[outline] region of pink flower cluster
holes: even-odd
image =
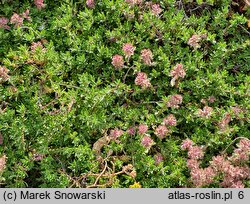
[[[238,146],[238,148],[234,150],[234,152],[231,158],[231,160],[235,162],[246,161],[246,162],[249,161],[250,151],[250,140],[246,139],[241,139],[237,146]]]
[[[156,128],[154,133],[156,134],[158,138],[162,140],[163,139],[172,131],[167,127],[165,126],[176,126],[177,121],[176,120],[175,116],[172,114],[171,114],[169,115],[165,118],[163,120],[162,124],[160,125]]]
[[[116,69],[120,69],[123,68],[124,64],[123,56],[117,54],[113,56],[112,59],[112,64]]]
[[[0,20],[0,28],[6,29],[10,29],[11,28],[7,25],[9,21],[7,18],[3,17],[1,17]]]
[[[218,124],[219,127],[221,131],[225,131],[228,126],[228,124],[229,124],[231,120],[231,116],[230,113],[225,113],[225,115],[224,116]]]
[[[135,127],[132,126],[128,128],[126,132],[130,135],[132,135],[132,136],[136,134],[136,130]]]
[[[127,129],[127,133],[130,135],[134,135],[136,134],[136,130],[137,128],[137,133],[142,136],[143,136],[141,140],[141,145],[147,149],[148,151],[151,147],[151,146],[155,144],[153,140],[150,136],[151,135],[146,134],[146,133],[148,130],[148,126],[145,124],[139,124],[139,126],[135,127],[132,126]]]
[[[179,106],[182,102],[182,98],[183,99],[181,95],[177,94],[171,96],[170,97],[166,105],[168,106],[166,107],[179,108]]]
[[[215,171],[210,167],[208,167],[203,169],[201,168],[193,168],[189,170],[191,170],[190,174],[191,174],[192,181],[195,187],[200,187],[208,185],[212,183],[214,178],[216,175]]]
[[[143,146],[148,149],[152,148],[151,147],[154,143],[153,139],[150,139],[152,138],[148,135],[144,135],[141,140],[141,142],[142,146]]]
[[[18,27],[23,25],[23,20],[26,19],[30,21],[31,21],[31,19],[29,15],[29,9],[26,10],[26,11],[19,15],[20,14],[15,13],[11,16],[10,21],[11,24],[14,24],[15,27]]]
[[[157,4],[152,4],[151,7],[151,11],[154,15],[159,16],[159,15],[162,11],[162,9],[161,9],[159,4],[155,3]]]
[[[110,138],[114,140],[116,140],[124,133],[123,130],[121,130],[117,128],[116,128],[110,131]]]
[[[44,0],[34,0],[34,3],[38,10],[39,9],[40,10],[46,6],[43,1]]]
[[[157,165],[161,163],[164,159],[162,154],[158,153],[154,156],[155,164]]]
[[[169,115],[165,118],[163,120],[163,124],[166,125],[172,126],[176,126],[177,122],[177,121],[174,115],[172,114]]]
[[[183,141],[181,147],[182,150],[189,150],[194,144],[192,140],[188,139],[187,139]]]
[[[116,69],[120,69],[124,67],[124,61],[123,56],[117,54],[112,57],[112,64]],[[124,44],[122,49],[125,55],[125,57],[129,58],[130,57],[134,54],[135,48],[132,44],[128,43],[126,43]]]
[[[140,86],[143,88],[147,88],[151,86],[150,80],[147,78],[147,74],[143,72],[138,72],[135,80],[135,84]],[[144,63],[148,65],[151,65],[152,63],[153,56],[152,52],[148,49],[143,49],[141,52],[141,57]],[[122,48],[125,57],[129,59],[134,54],[135,49],[137,48],[130,43],[125,43]],[[117,54],[112,57],[112,64],[116,69],[120,69],[124,67],[124,61],[123,56]]]
[[[199,160],[197,159],[202,159],[204,157],[204,153],[202,148],[198,146],[194,145],[194,143],[189,139],[187,139],[183,141],[181,147],[184,150],[188,150],[188,155],[190,159]]]
[[[87,7],[91,9],[93,9],[95,6],[95,1],[93,0],[87,0],[86,3]]]
[[[148,126],[145,124],[140,124],[138,127],[138,134],[142,134],[142,135],[146,133],[148,130]]]
[[[135,135],[137,130],[137,133],[141,135],[145,134],[148,130],[148,126],[145,124],[139,124],[139,126],[135,126],[135,127],[132,126],[128,128],[126,132],[130,135]]]
[[[175,82],[179,77],[184,78],[186,74],[185,70],[183,69],[183,65],[181,64],[177,64],[173,69],[172,71],[171,69],[170,76],[171,76],[173,77],[170,83],[172,87],[173,86],[175,85]]]
[[[203,39],[207,38],[207,35],[206,34],[196,35],[198,34],[193,34],[190,39],[189,39],[187,44],[192,47],[196,49],[200,47],[200,46],[199,42]]]
[[[155,129],[155,133],[160,140],[161,138],[161,140],[165,138],[165,136],[169,133],[169,129],[164,125],[160,125]]]
[[[27,20],[30,21],[31,21],[31,17],[29,15],[29,11],[30,13],[29,9],[26,9],[26,11],[22,13],[22,17]]]
[[[23,19],[19,14],[15,13],[14,13],[11,18],[10,21],[11,24],[15,24],[15,27],[18,27],[22,25],[23,23]]]
[[[4,66],[0,66],[0,82],[3,82],[9,79],[9,75],[8,74],[9,70]]]
[[[244,188],[244,185],[242,181],[245,179],[249,179],[250,177],[250,168],[247,166],[234,166],[232,162],[229,160],[225,160],[227,159],[223,156],[217,156],[213,157],[211,162],[210,163],[211,166],[217,174],[223,174],[224,177],[222,182],[219,184],[223,187],[228,188]]]
[[[44,52],[46,51],[46,47],[45,49],[42,43],[43,42],[38,41],[39,42],[32,42],[31,47],[30,47],[32,52],[33,52],[37,51],[35,50],[39,48]]]
[[[246,162],[249,160],[250,148],[250,140],[246,139],[241,140],[238,145],[238,149],[235,150],[233,155],[226,160],[225,156],[217,155],[219,156],[214,156],[210,162],[210,166],[206,168],[200,168],[200,160],[204,157],[204,153],[201,147],[195,145],[190,139],[185,139],[180,147],[184,150],[188,150],[188,155],[189,159],[187,161],[187,167],[189,168],[192,182],[195,187],[200,187],[208,185],[214,182],[214,178],[218,175],[223,175],[223,180],[220,184],[221,187],[232,188],[244,188],[243,179],[250,179],[250,168],[246,165],[242,164],[242,162]],[[235,166],[236,163],[240,166]]]
[[[141,86],[143,88],[147,88],[151,86],[150,80],[147,78],[147,74],[143,72],[139,72],[138,71],[137,76],[135,80],[135,84]]]
[[[139,125],[138,127],[134,127],[132,126],[127,129],[127,133],[130,135],[135,135],[137,129],[137,133],[141,135],[145,134],[148,130],[148,126],[145,124],[139,124]]]
[[[141,57],[143,62],[147,65],[152,65],[153,55],[153,54],[150,49],[143,49],[141,52]]]
[[[128,43],[127,43],[125,44],[124,44],[122,49],[126,57],[130,57],[134,54],[135,48],[132,44]]]
[[[202,148],[198,146],[191,146],[188,150],[188,154],[189,158],[194,159],[196,160],[201,159],[204,157],[204,153]]]
[[[215,176],[216,175],[214,170],[210,167],[204,168],[200,168],[200,161],[198,161],[204,157],[204,152],[202,148],[198,146],[194,145],[194,143],[189,139],[185,139],[180,147],[184,150],[188,150],[188,155],[189,159],[187,161],[187,166],[190,170],[191,180],[195,187],[201,187],[209,184],[213,182],[213,179]]]
[[[208,103],[206,102],[213,103],[217,100],[216,99],[214,96],[209,96],[208,99],[204,99],[204,98],[201,99],[201,103],[206,104]]]
[[[198,114],[199,117],[208,118],[211,116],[213,109],[213,108],[208,106],[204,106],[203,110],[199,109],[197,114]]]

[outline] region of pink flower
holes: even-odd
[[[170,83],[172,87],[173,86],[175,85],[175,82],[179,77],[184,78],[186,74],[185,69],[184,71],[183,66],[182,64],[178,64],[173,68],[175,69],[171,70],[170,75],[171,76],[173,77]]]
[[[250,140],[248,139],[241,139],[238,145],[237,145],[239,148],[240,149],[243,151],[250,153],[249,150],[250,152]]]
[[[214,170],[210,167],[203,169],[198,169],[196,168],[192,169],[190,175],[191,173],[191,179],[193,183],[195,186],[196,187],[201,187],[207,185],[208,185],[213,182],[213,179],[216,174],[215,174]]]
[[[186,74],[185,70],[183,69],[183,65],[181,64],[177,64],[173,69],[172,71],[171,69],[170,75],[177,78],[179,77],[184,78]]]
[[[29,15],[29,11],[30,13],[29,9],[26,9],[26,11],[22,13],[22,17],[25,19],[29,20],[30,22],[31,19]]]
[[[93,9],[95,6],[95,1],[93,0],[87,0],[86,3],[87,7]]]
[[[181,148],[184,150],[189,150],[193,145],[194,144],[192,140],[188,139],[185,139],[182,143]]]
[[[203,39],[207,38],[207,34],[200,34],[202,35],[193,34],[190,39],[189,39],[187,44],[196,49],[200,47],[199,42]]]
[[[116,69],[120,69],[123,68],[124,64],[124,61],[122,56],[121,55],[117,55],[117,54],[113,56],[112,59],[112,64]]]
[[[231,177],[227,175],[225,176],[224,177],[224,178],[222,182],[220,184],[222,187],[227,188],[231,187],[233,185],[234,181],[235,180]]]
[[[127,43],[123,45],[123,51],[126,57],[129,57],[133,55],[134,54],[135,48],[132,44],[128,43]]]
[[[247,161],[249,160],[250,150],[250,140],[246,139],[241,139],[239,143],[237,144],[238,148],[234,150],[234,153],[231,158],[232,161],[237,162]]]
[[[230,165],[230,168],[227,169],[227,171],[225,171],[226,174],[236,180],[246,179],[245,178],[249,176],[244,173],[246,173],[243,168],[242,168],[238,166],[236,166]]]
[[[188,154],[189,158],[194,159],[202,159],[204,155],[204,153],[201,147],[197,146],[191,146],[188,151]]]
[[[211,116],[213,109],[213,108],[206,106],[204,106],[203,110],[199,109],[198,112],[198,116],[206,118],[209,118]]]
[[[143,49],[141,52],[141,57],[143,61],[146,65],[151,65],[152,64],[153,56],[153,55],[150,49]]]
[[[172,114],[169,115],[165,118],[163,120],[163,124],[166,125],[172,126],[176,126],[177,122],[175,116]]]
[[[9,70],[4,66],[0,66],[0,82],[2,82],[8,80],[10,76],[8,74]]]
[[[187,162],[187,167],[190,169],[198,169],[200,164],[200,162],[198,160],[194,159],[188,159]]]
[[[170,97],[166,105],[168,106],[166,107],[179,108],[179,104],[183,103],[182,102],[182,96],[178,94],[174,95],[170,96]]]
[[[164,159],[162,155],[163,154],[158,153],[154,156],[155,162],[156,165],[160,164],[163,160]]]
[[[110,131],[110,137],[115,140],[119,138],[123,133],[123,131],[116,128],[115,129]]]
[[[160,139],[163,139],[169,131],[165,125],[160,125],[156,128],[155,133]]]
[[[239,180],[237,181],[232,183],[230,187],[233,188],[244,188],[245,187],[243,183],[241,183],[243,182]]]
[[[141,141],[141,143],[145,148],[150,149],[150,148],[154,143],[154,142],[149,136],[145,135],[145,137],[144,135]]]
[[[10,29],[10,27],[6,24],[10,21],[6,18],[4,17],[1,17],[0,20],[0,28],[6,29]]]
[[[39,41],[37,42],[32,42],[31,47],[31,51],[33,52],[37,51],[35,50],[39,48],[44,52],[47,50],[43,47],[43,44]]]
[[[227,127],[229,123],[231,120],[231,115],[229,113],[225,113],[224,117],[222,119],[218,124],[221,131],[224,131]]]
[[[23,18],[21,16],[16,13],[14,13],[11,18],[10,21],[11,24],[15,24],[15,27],[21,26],[23,23]]]
[[[143,72],[139,72],[138,71],[137,76],[135,80],[135,84],[141,86],[143,88],[147,88],[151,86],[151,84],[148,78],[147,79],[147,74]]]
[[[223,171],[224,167],[229,164],[224,162],[226,162],[224,157],[222,156],[214,156],[210,162],[211,165],[215,170],[220,172]]]
[[[241,166],[240,169],[241,167],[242,177],[244,179],[250,179],[250,168],[247,166]]]
[[[193,146],[189,144],[183,145],[183,149],[188,149],[188,154],[189,158],[187,162],[187,167],[190,169],[191,179],[195,187],[201,187],[209,184],[213,182],[215,176],[219,175],[218,180],[222,175],[223,180],[220,184],[221,187],[230,188],[244,188],[243,180],[250,179],[250,169],[247,164],[249,158],[246,160],[240,162],[242,163],[233,163],[234,161],[229,157],[226,161],[226,156],[217,155],[219,156],[214,156],[210,162],[210,166],[206,168],[200,168],[200,163],[199,159],[203,158],[204,154],[202,148],[197,146]],[[248,151],[248,155],[250,152],[250,140],[246,139],[242,139],[238,144],[238,149],[234,150],[236,154],[237,150]]]
[[[242,188],[245,186],[242,184],[242,180],[249,178],[249,168],[247,167],[237,167],[239,166],[234,167],[233,165],[229,165],[227,169],[224,169],[224,179],[222,183],[220,184],[224,187],[233,188]]]
[[[135,129],[134,127],[130,127],[127,129],[127,133],[130,135],[135,135],[136,130]]]
[[[158,16],[162,11],[162,9],[161,9],[159,4],[154,4],[151,6],[151,10],[154,15]]]
[[[145,124],[140,124],[138,128],[138,132],[139,134],[143,134],[147,132],[148,128],[149,127]]]
[[[200,47],[199,43],[201,39],[202,38],[198,35],[195,34],[193,35],[192,36],[188,41],[188,45],[189,45],[195,48],[199,48]]]
[[[249,159],[249,152],[245,152],[240,149],[236,149],[234,152],[234,154],[231,159],[232,161],[237,162],[248,161]]]
[[[216,175],[216,173],[212,167],[208,167],[204,169],[205,180],[203,181],[205,186],[206,185],[207,185],[213,182],[213,179]]]
[[[7,18],[3,17],[1,17],[0,20],[0,25],[6,25],[9,21]]]
[[[210,103],[214,103],[216,99],[214,96],[210,96],[208,99],[209,104]]]
[[[34,0],[34,3],[38,10],[39,8],[39,10],[45,7],[46,6],[43,1],[44,0]]]

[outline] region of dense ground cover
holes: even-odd
[[[249,119],[250,69],[250,4],[248,0],[164,0],[160,1],[128,0],[64,0],[60,1],[26,0],[0,0],[0,187],[7,187],[246,187],[250,187],[250,170],[249,165],[250,143]]]

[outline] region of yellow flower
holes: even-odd
[[[129,186],[129,188],[141,188],[141,184],[140,186],[139,182],[135,182],[134,184]]]

